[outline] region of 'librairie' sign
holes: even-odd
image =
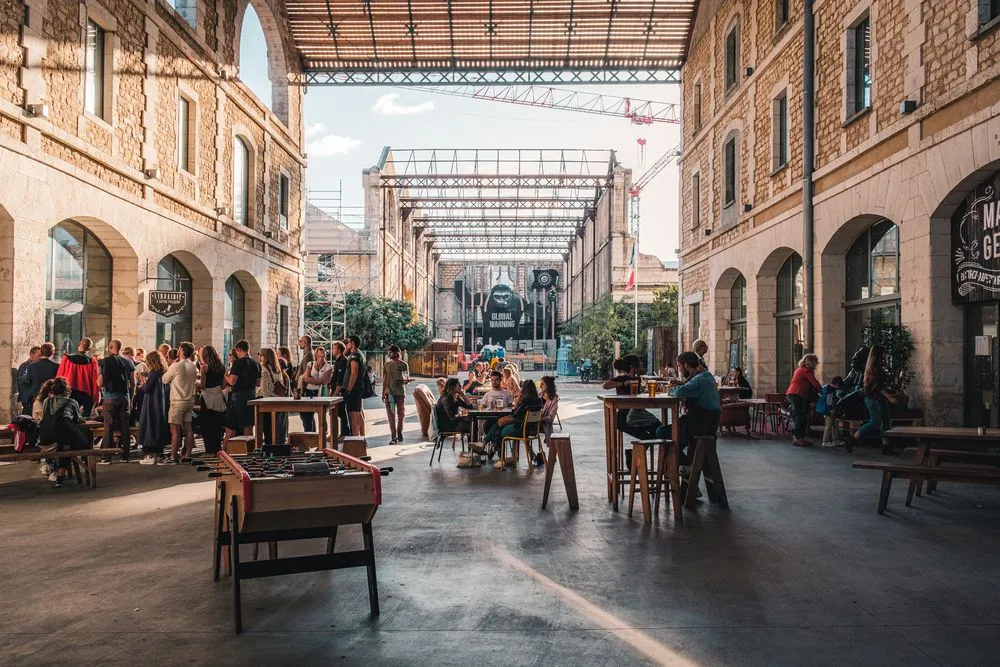
[[[1000,300],[1000,195],[1000,172],[972,191],[952,217],[952,294],[954,303],[965,303]]]
[[[165,317],[169,317],[181,314],[184,312],[187,306],[187,292],[181,291],[149,291],[148,308],[152,312]]]

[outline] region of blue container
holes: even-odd
[[[557,375],[562,376],[578,375],[578,371],[575,364],[571,360],[572,345],[566,344],[557,349],[556,358],[557,356]]]

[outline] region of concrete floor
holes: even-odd
[[[27,464],[0,466],[0,548],[4,565],[0,614],[0,664],[112,664],[575,665],[675,664],[682,665],[996,665],[1000,651],[1000,587],[996,584],[1000,546],[1000,492],[987,487],[945,485],[933,496],[903,507],[904,484],[895,487],[887,515],[875,514],[878,474],[850,469],[851,460],[874,453],[792,448],[787,441],[727,439],[720,445],[732,509],[727,513],[705,503],[678,527],[666,511],[649,526],[610,509],[605,496],[601,413],[592,387],[568,386],[561,391],[563,425],[573,437],[581,509],[570,513],[557,474],[549,509],[540,511],[541,473],[456,469],[451,451],[431,467],[411,422],[409,443],[388,448],[384,412],[369,411],[374,455],[396,471],[384,481],[385,500],[374,521],[382,614],[370,619],[364,569],[256,580],[244,583],[244,636],[232,634],[231,583],[211,581],[212,482],[192,469],[115,464],[101,469],[101,489],[52,488]],[[350,528],[338,549],[359,547],[360,529]],[[307,541],[299,550],[316,552],[320,543]]]

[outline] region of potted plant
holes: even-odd
[[[895,395],[897,401],[895,409],[901,411],[908,409],[909,397],[905,390],[915,375],[910,366],[910,361],[914,347],[911,334],[905,326],[886,321],[873,315],[872,322],[862,330],[864,346],[880,345],[885,352],[887,389]]]

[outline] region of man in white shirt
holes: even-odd
[[[193,405],[197,380],[197,369],[191,358],[194,353],[194,346],[189,342],[182,342],[178,349],[178,360],[168,368],[162,379],[164,383],[170,385],[170,397],[168,415],[168,421],[171,431],[171,455],[163,460],[163,464],[172,465],[177,463],[177,454],[181,443],[182,431],[186,442],[182,462],[189,462],[194,444],[194,437],[192,425]]]
[[[497,401],[502,401],[502,405],[503,409],[509,409],[513,404],[513,396],[510,391],[501,388],[502,374],[498,371],[494,371],[490,373],[491,389],[484,394],[480,400],[480,403],[487,408],[491,408],[495,407]]]

